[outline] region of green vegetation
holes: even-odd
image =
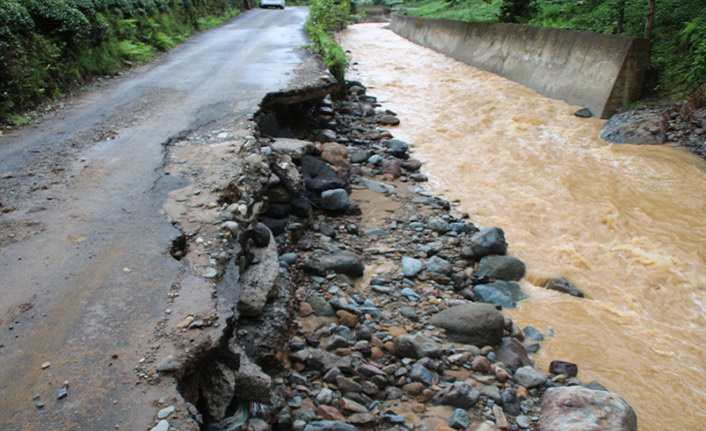
[[[311,0],[309,8],[309,16],[305,27],[314,48],[323,58],[324,63],[340,84],[345,88],[345,70],[347,66],[347,62],[345,54],[341,47],[334,41],[334,33],[344,28],[355,19],[351,14],[351,6],[349,0]]]
[[[33,107],[47,98],[56,98],[72,87],[92,76],[115,72],[127,65],[149,61],[157,52],[171,49],[194,32],[213,27],[236,15],[240,9],[246,8],[246,0],[0,0],[0,122],[8,121],[14,124],[22,124],[24,118],[13,114]]]
[[[467,21],[494,21],[515,22],[612,34],[644,37],[648,0],[442,0],[413,0],[405,3],[406,14]],[[682,97],[700,89],[706,82],[706,3],[702,0],[656,0],[651,42],[651,58],[652,74],[658,80],[663,97]]]

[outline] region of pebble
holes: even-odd
[[[162,409],[158,412],[157,417],[159,419],[165,419],[171,415],[175,410],[175,406],[169,406]]]
[[[151,431],[169,431],[169,422],[165,420],[160,420],[157,425],[150,430]]]

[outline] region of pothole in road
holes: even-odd
[[[185,255],[187,251],[188,246],[187,235],[182,233],[172,241],[172,245],[169,249],[169,252],[172,257],[177,260],[181,260]]]

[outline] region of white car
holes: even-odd
[[[285,0],[260,0],[260,7],[263,8],[271,8],[269,7],[284,9],[285,7]]]

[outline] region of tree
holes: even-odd
[[[649,0],[646,15],[645,33],[645,37],[648,41],[648,44],[651,39],[652,33],[652,28],[654,19],[655,3],[656,0]]]

